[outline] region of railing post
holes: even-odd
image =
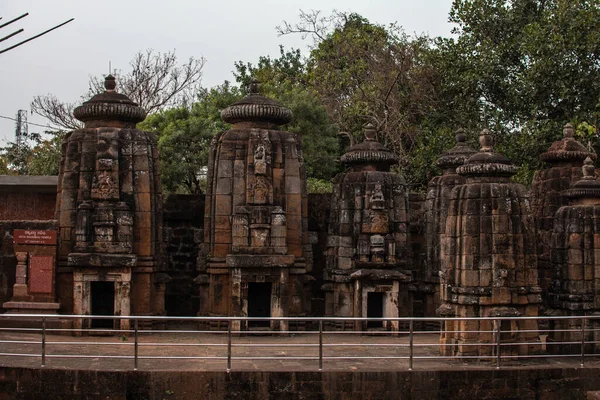
[[[413,340],[414,326],[412,318],[409,323],[409,370],[410,372],[413,368]]]
[[[501,347],[500,343],[501,343],[500,339],[501,335],[501,322],[498,318],[496,321],[496,368],[498,369],[500,368],[501,360]]]
[[[44,367],[46,362],[46,318],[42,316],[42,330],[41,351],[41,367]]]
[[[227,341],[228,339],[227,348],[227,372],[231,372],[231,340],[232,342],[231,335],[231,326],[232,320],[228,320],[228,328]]]
[[[137,317],[134,321],[134,370],[138,370],[138,320]]]
[[[323,321],[319,319],[319,371],[323,371]]]
[[[582,317],[581,322],[581,358],[580,363],[582,368],[584,366],[585,352],[585,331],[586,319]]]

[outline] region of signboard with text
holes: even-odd
[[[57,239],[57,234],[56,230],[29,230],[15,229],[13,233],[14,242],[15,244],[36,245],[56,245]]]

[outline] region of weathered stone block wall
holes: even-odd
[[[313,265],[312,276],[316,279],[312,282],[311,291],[311,309],[312,315],[319,316],[325,315],[325,299],[321,288],[323,284],[323,273],[326,267],[326,259],[325,252],[327,245],[327,235],[329,223],[330,209],[331,193],[323,194],[309,194],[308,199],[308,218],[309,240],[312,247],[313,261]]]
[[[171,279],[166,285],[165,304],[167,315],[197,315],[199,307],[198,286],[194,284],[194,279],[197,275],[197,261],[200,246],[203,240],[204,195],[189,195],[173,194],[168,196],[164,203],[163,213],[164,239],[163,244],[166,256],[165,271]]]
[[[18,192],[8,192],[0,191],[0,220],[44,220],[53,218],[56,199],[56,193]]]
[[[0,305],[5,302],[10,300],[13,294],[12,292],[15,281],[15,273],[16,261],[14,244],[13,243],[13,233],[14,229],[36,230],[48,230],[57,228],[54,220],[30,220],[32,221],[16,220],[12,221],[0,220]],[[4,310],[1,307],[2,313]],[[55,247],[51,247],[53,248],[55,252]]]
[[[246,400],[281,399],[365,400],[371,399],[585,399],[600,389],[599,368],[518,368],[502,370],[491,369],[434,371],[428,370],[360,372],[278,372],[256,371],[211,372],[203,371],[109,371],[17,368],[0,367],[0,396],[3,400],[24,399],[56,399],[151,400],[242,399]]]

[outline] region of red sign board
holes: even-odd
[[[57,234],[56,230],[27,230],[15,229],[13,233],[14,241],[15,244],[45,245],[56,245],[57,239]]]
[[[52,294],[53,290],[53,280],[54,256],[31,256],[29,262],[29,291],[32,293],[37,293]]]

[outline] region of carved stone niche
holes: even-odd
[[[281,207],[277,206],[245,206],[236,208],[236,213],[232,217],[232,251],[235,253],[244,253],[249,254],[253,253],[266,254],[287,254],[287,230],[285,213]]]

